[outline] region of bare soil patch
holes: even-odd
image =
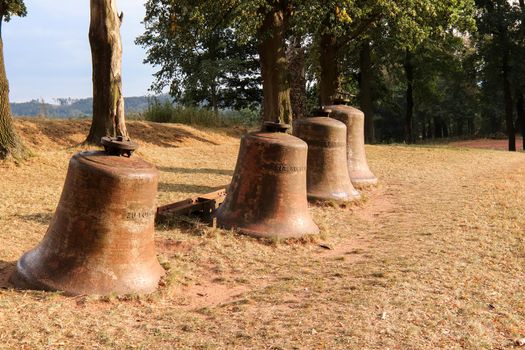
[[[319,237],[291,242],[265,242],[189,222],[158,226],[156,238],[159,259],[168,272],[158,292],[150,296],[68,298],[56,293],[27,292],[3,289],[10,269],[23,252],[37,244],[45,233],[61,192],[69,157],[82,148],[74,147],[87,131],[86,121],[36,121],[17,122],[24,138],[36,151],[34,157],[24,164],[1,163],[0,236],[0,348],[54,349],[61,348],[93,348],[138,349],[149,348],[211,349],[513,349],[515,340],[525,337],[525,182],[525,155],[476,149],[429,148],[382,146],[368,147],[369,163],[382,182],[378,188],[364,193],[366,200],[361,204],[344,209],[312,205],[311,210],[322,231]],[[162,172],[158,200],[160,205],[180,200],[204,190],[221,186],[230,181],[238,151],[238,138],[228,130],[201,130],[175,125],[159,126],[141,122],[131,124],[142,146],[139,155],[156,164]],[[158,139],[156,131],[167,133]]]
[[[486,139],[477,139],[479,140],[474,140],[458,141],[449,143],[450,146],[457,147],[468,148],[485,149],[507,151],[508,149],[508,140]],[[516,140],[517,149],[520,149],[523,144],[523,139],[519,137]]]

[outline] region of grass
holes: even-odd
[[[366,193],[367,202],[345,209],[328,206],[313,206],[311,211],[322,230],[322,236],[311,240],[288,242],[263,242],[190,222],[158,227],[156,241],[160,260],[168,272],[167,280],[157,293],[150,296],[68,298],[56,293],[23,292],[6,289],[0,290],[0,348],[101,348],[134,349],[166,348],[193,349],[512,349],[516,340],[525,337],[525,284],[525,155],[483,150],[389,146],[367,147],[370,165],[381,180],[380,188]],[[7,287],[5,281],[19,255],[39,242],[46,230],[59,197],[69,157],[80,149],[74,147],[85,131],[84,121],[52,122],[42,121],[18,121],[18,126],[36,156],[22,165],[0,164],[2,198],[0,202],[0,286]],[[238,137],[229,130],[197,130],[184,126],[132,122],[129,128],[142,145],[140,156],[156,164],[162,172],[158,204],[166,204],[224,184],[230,180],[238,150]]]
[[[245,109],[238,111],[221,111],[217,113],[210,109],[190,107],[175,106],[169,101],[161,102],[153,100],[144,114],[144,119],[149,121],[161,123],[176,123],[196,126],[217,127],[246,126],[253,126],[259,124],[259,112],[255,110]]]

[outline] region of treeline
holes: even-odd
[[[60,98],[53,104],[45,102],[44,100],[34,100],[22,103],[11,103],[12,112],[14,116],[41,116],[55,118],[85,117],[92,116],[93,112],[93,98],[80,99]],[[154,97],[149,97],[145,96],[139,97],[131,97],[125,98],[125,104],[126,114],[130,115],[137,114],[141,114],[148,110],[152,103],[163,102],[171,99],[168,95],[161,95]]]
[[[525,128],[523,95],[525,78],[525,9],[524,0],[427,0],[405,1],[304,0],[248,1],[180,1],[148,0],[146,6],[145,33],[136,41],[148,49],[146,62],[159,67],[153,87],[157,92],[167,88],[178,103],[189,106],[205,105],[212,110],[227,108],[261,110],[264,118],[286,120],[289,108],[296,119],[305,116],[320,105],[329,105],[337,99],[346,98],[365,112],[367,142],[414,142],[437,138],[507,135],[512,150],[516,131]]]

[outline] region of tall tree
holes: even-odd
[[[373,63],[366,59],[371,57],[370,47],[362,46],[365,42],[388,46],[395,50],[401,50],[406,53],[404,62],[409,77],[414,68],[409,59],[417,46],[428,37],[435,37],[437,41],[444,34],[460,28],[463,23],[472,19],[473,0],[446,0],[437,2],[432,0],[398,1],[348,1],[326,0],[319,3],[317,10],[321,13],[316,27],[321,49],[320,64],[320,93],[322,102],[331,100],[336,93],[341,78],[338,74],[345,69],[339,69],[341,62],[350,61],[343,56],[354,55],[354,51],[361,51],[361,63],[360,86],[365,89],[361,93],[361,107],[366,110],[368,139],[373,139],[373,99],[370,95],[373,75],[368,70]],[[412,140],[412,122],[413,109],[405,112],[406,122],[407,141]],[[413,95],[405,97],[410,109],[414,98],[411,84],[408,80],[406,92]]]
[[[374,102],[372,85],[373,79],[373,71],[372,52],[371,43],[365,40],[361,45],[359,52],[359,68],[360,72],[359,85],[360,92],[359,96],[361,108],[365,116],[365,139],[367,143],[372,144],[376,142],[375,138],[374,119]]]
[[[320,71],[319,92],[321,105],[333,105],[340,83],[340,78],[338,52],[339,45],[338,44],[336,34],[329,32],[325,32],[320,35],[320,51],[319,62],[321,70]]]
[[[291,123],[293,116],[290,91],[290,84],[287,73],[288,65],[285,42],[286,38],[287,23],[290,12],[288,5],[288,1],[268,1],[273,4],[268,9],[265,7],[261,7],[260,12],[264,18],[262,24],[259,28],[257,33],[263,86],[263,119],[266,121],[273,121],[285,123]]]
[[[28,155],[28,151],[21,141],[15,129],[11,114],[9,99],[9,85],[6,72],[4,60],[2,33],[2,25],[4,21],[8,22],[12,16],[26,16],[26,8],[23,0],[2,0],[0,3],[0,159],[5,159],[10,156],[17,160],[23,159]]]
[[[298,36],[293,36],[290,42],[287,53],[287,57],[289,65],[289,71],[291,90],[291,101],[294,119],[299,119],[307,117],[308,113],[307,102],[307,94],[306,63],[306,50],[303,44],[302,38]]]
[[[200,44],[216,30],[231,30],[239,44],[252,43],[257,47],[263,91],[262,106],[264,119],[289,123],[292,119],[292,111],[290,99],[290,85],[288,75],[288,64],[286,54],[286,43],[288,24],[292,11],[292,1],[284,0],[222,0],[218,1],[204,0],[181,0],[176,2],[168,0],[149,0],[146,4],[148,9],[160,6],[171,10],[164,18],[152,19],[155,21],[167,19],[175,26],[175,32],[180,29],[184,33],[186,42],[194,44],[192,48],[197,51],[204,51],[208,49]],[[167,35],[173,35],[168,32],[161,30],[152,34]]]
[[[519,27],[516,14],[516,9],[513,4],[506,0],[475,0],[479,10],[477,19],[479,32],[478,35],[478,44],[484,63],[484,67],[499,72],[497,79],[499,80],[499,89],[502,93],[506,130],[509,142],[509,151],[516,151],[514,115],[513,86],[512,77],[516,73],[513,60],[516,49],[514,34]]]
[[[518,122],[523,140],[522,145],[522,149],[525,150],[525,100],[524,96],[525,92],[525,65],[522,60],[525,54],[525,0],[519,0],[518,5],[519,9],[518,14],[518,20],[521,24],[518,31],[518,44],[517,55],[519,64],[517,68],[517,73],[518,79],[516,79],[516,92],[517,108]]]
[[[260,105],[261,93],[260,67],[257,58],[257,45],[252,41],[245,42],[238,40],[228,17],[217,15],[213,16],[211,12],[201,16],[197,10],[199,3],[181,0],[179,1],[151,0],[146,3],[146,15],[144,19],[146,30],[144,34],[137,38],[136,43],[148,49],[145,62],[158,68],[151,90],[160,94],[167,86],[171,96],[180,104],[187,106],[203,106],[217,111],[221,108],[230,108],[241,109],[246,108],[255,109]]]
[[[420,3],[412,3],[404,9],[403,15],[389,20],[389,28],[393,45],[402,52],[406,86],[405,135],[405,143],[413,143],[417,137],[414,133],[414,128],[415,88],[415,73],[417,69],[415,57],[421,47],[430,47],[433,51],[441,49],[449,42],[449,38],[454,38],[458,37],[467,30],[472,28],[474,21],[473,16],[474,4],[472,0],[447,0],[439,2],[430,1],[422,8]]]
[[[93,78],[93,118],[91,128],[85,143],[94,144],[100,144],[102,137],[107,136],[128,136],[125,121],[124,99],[122,91],[122,45],[120,31],[123,18],[123,12],[119,15],[117,11],[116,0],[90,0],[91,18],[89,36],[92,54]]]

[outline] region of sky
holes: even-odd
[[[53,102],[53,98],[83,98],[92,96],[91,69],[91,56],[88,37],[89,23],[89,1],[67,0],[25,0],[29,15],[23,18],[13,17],[9,23],[4,23],[2,30],[6,66],[10,87],[10,102],[22,102],[42,98],[47,102]],[[119,11],[124,11],[124,19],[121,31],[123,46],[123,90],[125,96],[141,96],[147,94],[152,81],[153,67],[143,64],[146,50],[134,44],[135,38],[144,32],[141,22],[145,16],[144,0],[117,0]]]

